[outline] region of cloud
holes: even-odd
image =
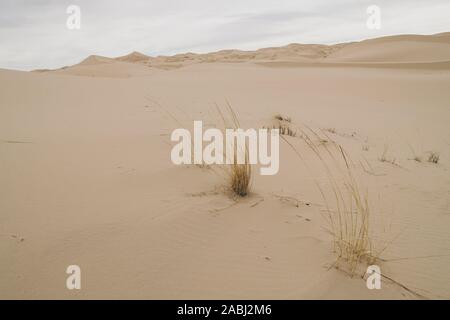
[[[294,42],[307,43],[336,43],[393,34],[406,33],[430,34],[439,32],[450,31],[450,22],[448,15],[450,4],[447,0],[430,0],[425,2],[417,0],[376,0],[382,11],[382,29],[375,31],[366,28],[366,8],[375,1],[357,0],[330,1],[322,0],[312,1],[294,0],[192,0],[188,1],[176,0],[130,0],[125,3],[119,0],[73,0],[69,1],[45,0],[30,1],[18,0],[1,0],[0,5],[0,67],[26,70],[38,68],[54,68],[77,63],[90,54],[112,56],[123,55],[135,50],[151,55],[180,53],[188,51],[203,52],[214,50],[235,48],[242,49],[255,49],[261,47],[282,45]],[[68,30],[66,26],[66,7],[72,4],[79,5],[81,9],[81,30]]]

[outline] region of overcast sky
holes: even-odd
[[[120,56],[136,50],[149,55],[171,54],[187,52],[207,52],[222,49],[255,49],[263,47],[285,45],[291,43],[320,43],[329,44],[397,34],[430,34],[450,31],[450,0],[307,0],[94,0],[0,0],[0,68],[28,70],[39,68],[54,68],[77,63],[89,55]],[[374,4],[381,8],[381,30],[372,30],[366,27],[367,7]],[[81,10],[81,28],[77,30],[68,30],[66,23],[68,16],[66,10],[69,5],[78,5]]]

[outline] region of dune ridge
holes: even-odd
[[[64,74],[87,75],[96,75],[90,69],[100,65],[121,63],[131,64],[154,69],[171,70],[194,64],[203,63],[256,63],[271,66],[283,65],[283,63],[296,63],[302,66],[319,66],[323,64],[334,66],[338,66],[342,63],[344,67],[355,66],[364,67],[374,63],[376,67],[382,67],[384,63],[386,67],[415,68],[437,68],[430,63],[442,63],[441,68],[447,68],[450,60],[450,32],[431,35],[402,35],[388,36],[360,41],[330,45],[314,44],[303,44],[293,43],[285,46],[264,48],[253,51],[248,51],[231,49],[207,53],[194,53],[190,52],[177,54],[170,56],[160,56],[152,57],[136,51],[126,55],[113,58],[94,55],[88,57],[78,64],[54,70],[33,70],[37,72],[56,72]],[[112,76],[126,77],[132,75],[136,68],[128,72],[113,72]],[[80,72],[79,67],[89,69]],[[121,66],[126,70],[130,66]],[[106,75],[101,70],[100,74]],[[137,74],[147,73],[142,71]],[[280,64],[271,62],[282,62]]]

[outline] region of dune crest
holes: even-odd
[[[450,33],[444,33],[430,36],[418,35],[404,35],[378,38],[361,41],[362,42],[353,43],[330,55],[328,60],[351,62],[399,62],[403,63],[412,62],[441,62],[450,60]]]
[[[133,52],[127,55],[115,58],[115,60],[127,62],[136,63],[134,62],[146,61],[150,59],[150,57],[143,54],[139,52],[135,51],[133,51]]]
[[[114,62],[114,60],[110,58],[102,56],[96,55],[91,55],[78,64],[76,65],[95,65]]]
[[[54,70],[33,70],[37,72],[56,72],[61,74],[109,77],[127,77],[138,75],[148,74],[150,70],[171,70],[195,64],[206,63],[255,63],[259,65],[274,67],[297,66],[320,66],[349,67],[353,66],[364,67],[387,67],[431,69],[441,68],[448,69],[450,58],[450,32],[431,35],[404,35],[388,36],[360,41],[330,45],[293,43],[285,46],[263,48],[253,51],[230,49],[207,53],[182,53],[170,56],[158,56],[154,57],[135,51],[123,56],[112,58],[95,55],[91,55],[78,64]]]

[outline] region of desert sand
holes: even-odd
[[[169,57],[149,57],[137,52],[118,58],[91,56],[75,66],[31,72],[0,70],[0,298],[47,299],[118,299],[450,299],[450,33],[428,36],[402,35],[331,46],[292,44],[284,47],[262,49],[252,52],[229,50],[206,54],[187,53]],[[381,290],[368,290],[362,273],[352,277],[334,265],[336,258],[323,218],[324,201],[314,181],[326,184],[320,165],[308,149],[299,146],[299,151],[311,165],[305,166],[288,144],[280,141],[280,172],[273,176],[253,175],[250,195],[241,199],[232,198],[224,189],[226,181],[216,168],[195,166],[176,166],[170,161],[171,131],[181,125],[191,130],[193,120],[202,120],[213,125],[217,119],[215,105],[223,106],[227,100],[231,103],[243,127],[259,128],[271,125],[277,113],[291,118],[293,128],[304,125],[324,132],[346,149],[356,163],[365,165],[359,176],[369,195],[375,243],[388,243],[378,262],[384,276]],[[75,264],[82,269],[82,290],[66,289],[66,267]],[[439,163],[427,162],[430,152],[440,153]],[[299,137],[286,137],[295,146]]]

